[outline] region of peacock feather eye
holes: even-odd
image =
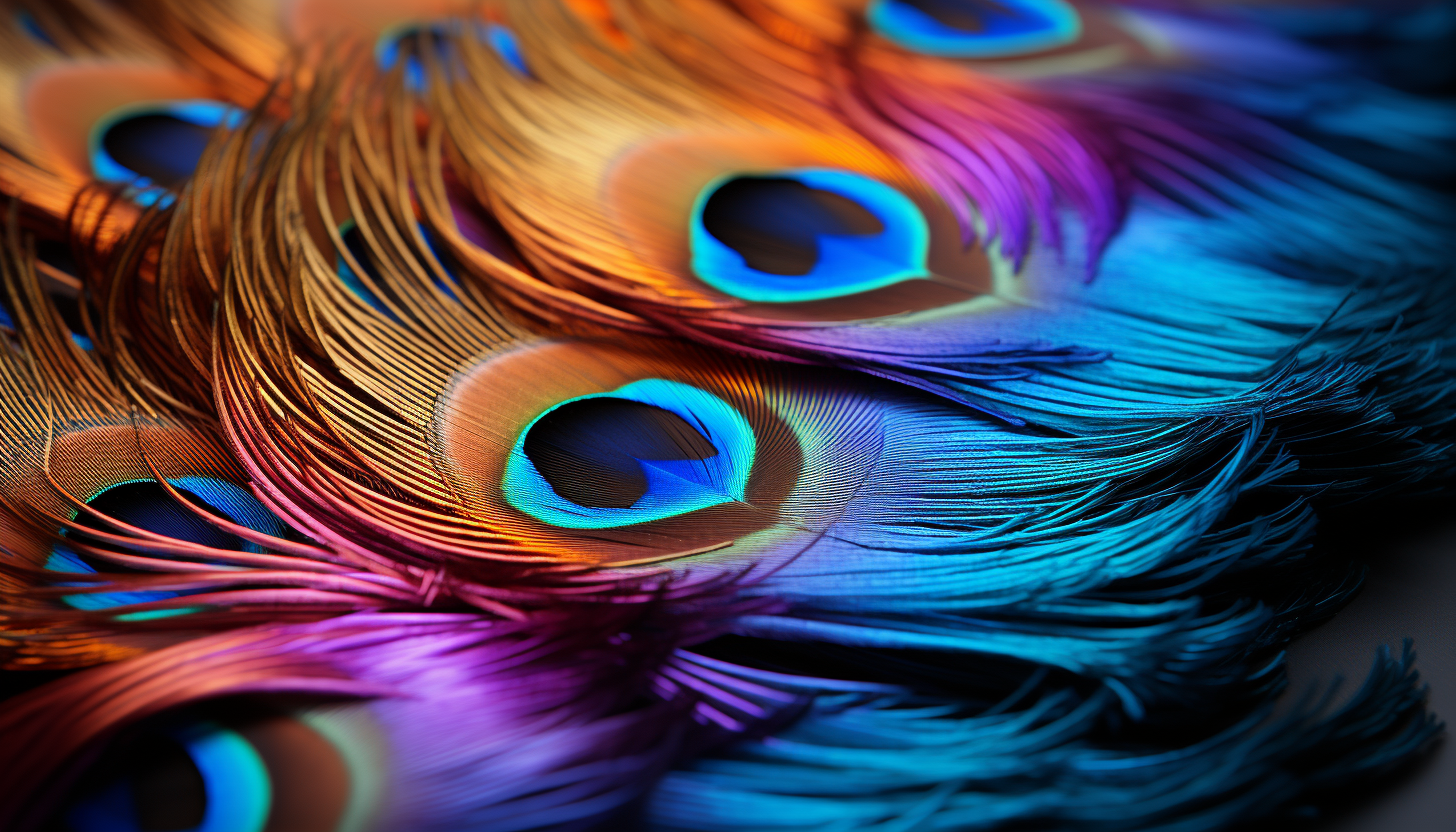
[[[671,344],[636,339],[531,341],[487,358],[461,374],[441,398],[434,420],[442,466],[462,507],[501,540],[526,541],[553,560],[618,566],[669,560],[707,551],[750,564],[780,538],[822,527],[841,512],[867,474],[883,442],[882,415],[861,387],[844,383],[833,373],[806,374]]]
[[[706,185],[693,209],[691,232],[692,271],[704,282],[726,294],[751,302],[784,303],[823,300],[869,291],[925,276],[930,234],[926,220],[914,202],[893,187],[863,175],[839,170],[804,168],[763,175],[730,174]]]
[[[408,22],[391,28],[382,33],[375,43],[374,53],[376,63],[381,70],[390,71],[403,60],[406,86],[413,91],[423,90],[427,82],[426,67],[420,56],[425,51],[438,51],[447,43],[446,29],[442,26]]]
[[[512,29],[499,23],[459,24],[426,24],[412,21],[396,25],[383,32],[375,42],[374,53],[376,64],[385,71],[392,70],[403,58],[406,85],[410,90],[418,92],[425,89],[428,79],[425,65],[420,56],[426,51],[440,54],[449,49],[451,32],[466,26],[466,31],[473,31],[479,40],[489,46],[511,71],[522,77],[530,77],[531,73],[525,60],[518,37]]]
[[[93,127],[89,142],[89,160],[93,176],[104,182],[128,184],[138,188],[158,187],[177,188],[191,176],[215,129],[220,126],[235,127],[244,115],[238,108],[213,100],[145,102],[120,108],[104,117]]]
[[[980,59],[1008,57],[1053,49],[1074,42],[1081,35],[1082,25],[1078,11],[1064,0],[874,0],[867,11],[867,20],[876,32],[896,44],[923,54],[945,57]]]
[[[149,832],[167,830],[194,832],[264,832],[272,799],[268,767],[255,748],[235,730],[209,721],[203,721],[172,729],[135,750],[136,769],[71,808],[65,820],[75,832]]]
[[[159,60],[154,54],[122,59],[82,53],[74,61],[53,55],[12,79],[14,116],[3,120],[4,145],[14,155],[4,176],[8,187],[17,187],[55,216],[65,216],[69,202],[79,188],[96,181],[120,187],[129,199],[116,218],[134,217],[138,208],[172,200],[162,190],[179,188],[191,178],[216,128],[235,128],[256,96]]]
[[[762,320],[853,321],[938,309],[983,297],[993,289],[993,265],[986,251],[968,243],[951,206],[928,191],[925,184],[863,143],[823,139],[788,140],[751,133],[669,135],[640,145],[615,160],[605,179],[608,217],[651,284],[672,298],[689,298],[701,305],[719,305]]]
[[[133,480],[109,486],[88,499],[86,505],[110,519],[167,537],[217,549],[262,554],[265,548],[216,527],[180,504],[156,480]],[[206,476],[184,476],[168,479],[169,484],[197,508],[231,522],[274,537],[284,537],[286,526],[251,494],[235,484]],[[176,596],[176,592],[162,590],[80,593],[62,597],[66,604],[76,609],[92,610],[146,603]],[[120,567],[82,555],[63,541],[55,545],[46,562],[47,570],[69,573],[116,573]],[[104,528],[96,519],[77,518],[61,537],[80,545],[98,542],[86,534],[86,528]],[[128,614],[130,620],[181,614],[192,610],[181,608]],[[139,550],[125,553],[146,555],[145,551]]]
[[[689,385],[662,379],[643,379],[606,393],[572,398],[553,406],[531,421],[519,437],[507,463],[502,488],[508,503],[549,525],[567,528],[610,528],[649,522],[742,499],[754,461],[755,437],[747,420],[733,407],[715,395]]]
[[[266,704],[241,700],[208,715],[173,714],[131,733],[108,749],[82,779],[60,812],[57,827],[73,832],[263,832],[267,830],[338,830],[349,808],[354,777],[347,746],[354,738],[337,730],[326,713],[317,711],[276,712]]]

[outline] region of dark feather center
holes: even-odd
[[[101,143],[109,156],[119,164],[158,185],[169,187],[180,186],[194,171],[212,133],[212,128],[191,123],[170,115],[152,113],[134,116],[119,121],[106,130]]]
[[[116,521],[170,537],[218,549],[239,551],[245,547],[241,539],[212,525],[176,502],[157,482],[148,481],[117,485],[89,500],[88,505]],[[85,534],[84,528],[111,530],[101,521],[83,513],[79,515],[68,535],[71,539],[105,548],[113,548]],[[186,491],[178,489],[180,494],[205,512],[222,517],[219,512]],[[109,572],[124,571],[119,566],[94,564]]]
[[[165,738],[157,737],[144,746],[133,761],[131,787],[137,818],[137,827],[144,832],[178,832],[197,828],[205,819],[207,804],[205,780],[184,748],[180,744]]]
[[[854,200],[832,192],[816,189],[790,178],[740,177],[729,181],[715,190],[704,205],[701,220],[706,231],[741,255],[750,268],[770,274],[796,276],[810,273],[819,261],[819,237],[825,235],[850,236],[870,236],[882,233],[886,228],[878,217]]]
[[[905,5],[915,8],[945,26],[971,33],[978,33],[987,30],[987,17],[992,15],[1000,17],[1023,17],[1024,13],[1013,6],[993,0],[898,0]]]
[[[638,460],[703,460],[717,455],[718,451],[708,439],[682,417],[662,408],[634,401],[604,397],[579,400],[562,405],[535,422],[523,442],[523,451],[556,494],[580,506],[598,508],[629,508],[647,493],[648,481]]]

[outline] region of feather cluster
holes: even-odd
[[[1381,651],[1358,693],[1277,708],[1289,640],[1331,615],[1358,589],[1361,571],[1315,546],[1318,518],[1348,505],[1447,487],[1456,401],[1456,204],[1449,199],[1456,110],[1379,61],[1389,37],[1439,50],[1456,35],[1449,3],[1343,4],[1337,33],[1307,6],[1179,0],[72,0],[17,3],[0,20],[0,191],[8,197],[0,263],[0,680],[0,825],[7,829],[404,832],[432,830],[1218,830],[1301,813],[1426,751],[1441,729],[1426,709],[1411,650]]]

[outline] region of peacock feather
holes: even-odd
[[[1456,355],[1449,159],[1456,112],[1330,38],[1306,4],[1050,0],[288,0],[10,3],[0,33],[0,188],[9,197],[0,260],[0,680],[15,691],[0,712],[0,825],[18,830],[262,832],[452,830],[1217,830],[1297,816],[1426,752],[1442,729],[1425,704],[1411,649],[1381,651],[1358,693],[1286,704],[1284,649],[1356,593],[1363,571],[1318,545],[1322,516],[1449,486]],[[1345,35],[1434,40],[1449,3],[1416,10],[1342,5]]]

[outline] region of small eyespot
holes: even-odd
[[[377,39],[374,51],[376,63],[382,70],[389,71],[399,63],[403,54],[406,87],[418,93],[426,88],[428,80],[425,63],[419,57],[426,49],[442,55],[449,47],[449,33],[460,30],[459,25],[427,24],[412,22],[393,27],[385,32]],[[532,76],[517,37],[512,29],[496,23],[478,25],[472,29],[480,41],[488,45],[513,72],[522,77]]]
[[[177,188],[192,175],[214,131],[218,126],[235,127],[242,120],[242,110],[210,99],[137,104],[122,108],[101,119],[92,130],[89,145],[89,158],[92,172],[100,181],[129,185],[139,190],[154,187]],[[135,198],[144,205],[156,202],[161,196],[154,193],[141,193]]]
[[[690,233],[692,269],[700,279],[728,295],[753,302],[786,303],[843,297],[926,276],[929,231],[925,218],[915,203],[896,189],[868,177],[843,171],[805,168],[769,174],[738,174],[718,178],[702,190],[694,207]]]
[[[867,20],[877,33],[900,46],[924,54],[944,57],[976,59],[1001,58],[1053,49],[1075,41],[1083,29],[1077,10],[1064,0],[874,0],[867,12]]]
[[[392,70],[400,61],[403,54],[406,87],[415,92],[423,90],[427,84],[426,64],[419,58],[422,51],[427,49],[437,52],[447,44],[447,33],[443,27],[412,22],[391,28],[379,37],[375,45],[376,64],[384,71]]]
[[[660,379],[642,379],[607,393],[568,399],[539,414],[522,432],[507,462],[503,483],[504,496],[512,506],[548,524],[566,528],[612,528],[648,522],[730,502],[741,502],[754,463],[755,437],[747,420],[727,402],[696,387]]]
[[[176,502],[157,481],[144,480],[118,483],[94,495],[86,504],[100,513],[119,522],[172,538],[223,550],[262,553],[263,547],[216,527]],[[251,494],[237,485],[210,477],[186,476],[167,480],[172,487],[203,510],[267,535],[284,537],[286,526]],[[178,593],[167,591],[79,593],[62,597],[66,604],[76,609],[93,610],[150,602],[175,597]],[[112,573],[128,571],[113,564],[94,561],[62,542],[54,546],[45,566],[50,571],[74,573]],[[61,536],[77,543],[91,543],[85,529],[101,526],[94,518],[80,517]],[[125,620],[142,620],[191,612],[191,607],[130,613]],[[87,586],[79,583],[60,583],[59,586]],[[131,553],[145,555],[145,550]]]
[[[132,832],[136,830],[196,830],[200,832],[262,832],[268,820],[272,789],[267,765],[252,744],[231,728],[204,721],[173,729],[161,735],[150,737],[136,749],[131,767],[116,779],[66,812],[67,825],[78,832]]]
[[[172,713],[125,731],[82,776],[46,829],[65,829],[71,832],[262,832],[266,830],[326,830],[349,827],[346,820],[375,802],[378,793],[356,794],[360,785],[377,779],[359,752],[371,741],[363,722],[328,710],[280,710],[278,701],[242,698],[199,707],[204,713]]]

